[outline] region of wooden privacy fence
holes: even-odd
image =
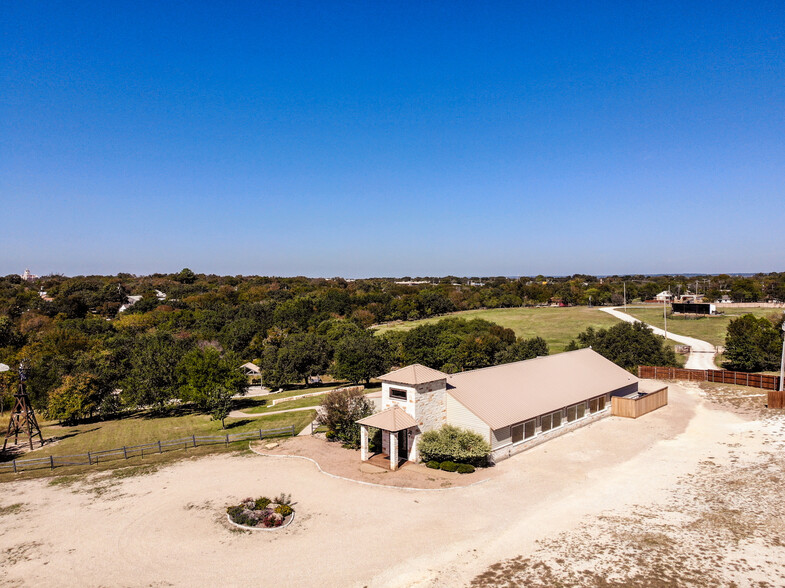
[[[667,405],[668,401],[668,387],[666,386],[654,392],[648,393],[642,393],[632,397],[612,397],[611,415],[632,418],[637,418],[642,415]]]
[[[63,455],[26,459],[20,459],[0,464],[0,473],[17,472],[33,469],[48,468],[53,469],[57,467],[81,465],[96,465],[107,461],[137,457],[163,452],[207,445],[235,443],[239,441],[296,435],[295,426],[277,429],[263,430],[217,436],[205,436],[195,435],[178,439],[154,442],[145,444],[72,455]]]
[[[705,381],[732,384],[755,387],[770,390],[779,390],[779,376],[759,374],[722,370],[702,370],[666,367],[644,366],[638,366],[638,376],[643,379],[670,379],[696,381]]]

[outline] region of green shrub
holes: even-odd
[[[275,508],[275,512],[280,514],[284,517],[286,517],[292,514],[293,510],[291,506],[282,504]]]
[[[490,444],[480,434],[450,425],[445,425],[440,429],[426,432],[421,435],[419,442],[420,455],[424,461],[436,461],[440,462],[451,461],[481,466],[487,464],[487,458],[491,450]]]
[[[426,463],[426,467],[433,469],[439,469],[441,464],[437,461],[430,461]]]
[[[475,467],[469,464],[459,464],[456,470],[458,474],[467,474],[475,472]]]
[[[255,510],[262,510],[266,508],[271,502],[271,500],[266,497],[260,497],[255,500],[255,507],[254,505]]]
[[[450,461],[445,461],[440,464],[440,469],[444,471],[451,472],[456,472],[459,466],[455,463]]]

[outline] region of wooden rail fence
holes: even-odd
[[[223,444],[228,445],[233,442],[296,435],[295,425],[289,427],[232,434],[227,434],[223,436],[203,436],[195,435],[178,439],[168,440],[161,440],[145,444],[71,455],[53,455],[45,457],[26,459],[16,459],[10,462],[0,463],[0,473],[12,472],[17,473],[25,470],[45,468],[53,469],[57,467],[81,465],[96,465],[110,460],[125,459],[176,450],[205,445]]]
[[[644,393],[635,398],[623,397],[612,397],[611,415],[630,418],[637,418],[647,413],[667,405],[668,401],[668,387],[666,386],[654,392],[648,393]]]
[[[670,379],[696,381],[704,381],[731,384],[754,387],[770,390],[779,390],[779,376],[722,370],[702,370],[666,367],[644,366],[638,366],[638,376],[643,379]]]

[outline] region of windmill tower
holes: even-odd
[[[15,406],[11,414],[9,423],[3,446],[3,451],[5,451],[10,436],[14,436],[14,446],[18,443],[19,435],[27,436],[29,445],[31,450],[33,449],[33,437],[37,435],[42,447],[44,442],[34,411],[29,399],[26,388],[26,382],[29,370],[23,360],[19,366],[19,376],[20,380],[19,384],[18,391],[15,395]]]

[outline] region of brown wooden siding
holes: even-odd
[[[628,398],[616,396],[612,397],[611,402],[611,415],[630,418],[637,418],[647,413],[667,405],[668,401],[668,388],[664,387],[658,391],[641,396],[637,398]]]
[[[646,379],[670,379],[696,381],[706,381],[754,387],[770,390],[779,390],[779,376],[759,374],[722,370],[699,370],[667,367],[639,366],[638,371],[639,378]]]
[[[780,409],[785,408],[785,392],[781,391],[768,391],[768,408],[773,408]]]

